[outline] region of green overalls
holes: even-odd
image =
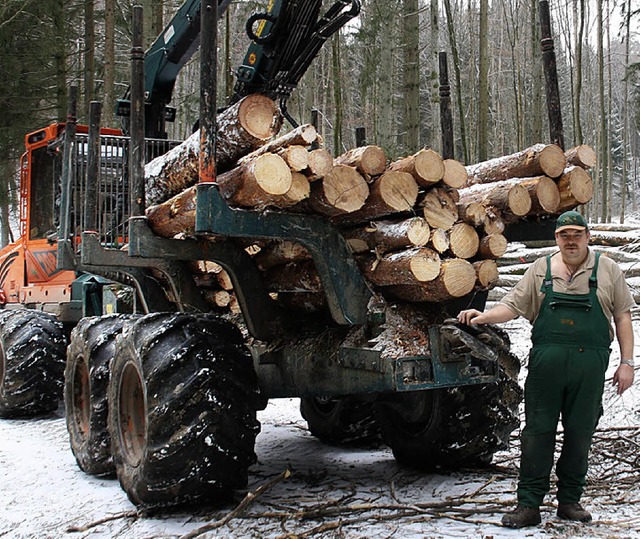
[[[564,431],[564,440],[561,455],[557,463],[558,489],[557,500],[561,503],[578,503],[584,488],[588,462],[588,455],[594,430],[601,414],[605,374],[608,364],[611,340],[609,332],[609,324],[596,295],[599,252],[590,278],[588,294],[576,295],[554,292],[551,271],[551,257],[547,256],[547,270],[541,289],[545,296],[538,316],[533,324],[532,337],[533,347],[530,354],[528,374],[525,385],[525,414],[526,424],[521,435],[521,464],[518,489],[518,504],[538,508],[549,489],[549,479],[553,464],[557,424],[561,414]]]

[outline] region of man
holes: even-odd
[[[555,233],[559,253],[536,260],[513,289],[496,305],[485,313],[472,309],[460,311],[457,319],[464,324],[496,324],[522,316],[532,321],[532,347],[529,358],[528,374],[525,384],[525,426],[521,435],[521,463],[517,493],[518,505],[513,511],[504,515],[502,524],[516,529],[541,523],[539,507],[549,489],[549,480],[553,463],[557,424],[560,416],[565,430],[561,454],[556,465],[558,481],[557,497],[558,503],[557,514],[560,518],[584,522],[591,522],[591,515],[579,504],[584,488],[590,447],[594,430],[601,414],[605,375],[613,336],[612,317],[621,355],[621,362],[612,380],[619,395],[630,387],[634,380],[632,310],[635,303],[620,268],[609,258],[595,253],[588,248],[590,234],[584,217],[579,212],[567,211],[558,218]]]

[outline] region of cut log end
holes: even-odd
[[[467,259],[476,255],[479,247],[479,237],[474,227],[465,223],[457,223],[452,228],[449,235],[450,247],[451,252],[458,258]]]
[[[419,253],[411,259],[410,264],[411,271],[417,280],[421,282],[425,282],[432,281],[439,276],[441,264],[440,257],[434,252],[429,249],[420,249]]]
[[[277,116],[277,106],[275,102],[266,96],[259,94],[252,94],[244,99],[240,107],[239,114],[240,121],[245,130],[256,138],[265,140],[271,138],[273,131],[274,117]]]
[[[564,153],[560,147],[554,144],[544,146],[544,149],[540,152],[539,157],[540,166],[545,175],[554,178],[561,176],[566,166],[566,160]]]
[[[423,246],[427,244],[431,235],[431,231],[427,222],[421,218],[417,217],[412,219],[408,227],[407,236],[411,243],[416,246]]]
[[[426,149],[418,152],[415,156],[415,169],[418,181],[421,185],[428,186],[438,182],[443,178],[445,171],[445,166],[441,157],[438,153],[430,149]]]
[[[499,273],[497,265],[494,260],[482,260],[473,263],[477,278],[477,286],[481,289],[490,289],[495,286],[499,278]]]
[[[376,183],[376,188],[383,202],[391,209],[399,212],[404,211],[410,211],[413,207],[417,199],[418,193],[418,186],[413,177],[409,173],[390,171],[382,175]]]
[[[525,216],[531,209],[532,205],[531,198],[526,188],[520,185],[516,185],[509,190],[508,197],[508,208],[515,216]]]
[[[444,172],[442,180],[448,186],[458,189],[463,187],[467,182],[468,177],[466,169],[459,161],[451,159],[447,159],[443,161],[444,167]]]
[[[442,277],[445,290],[454,298],[461,297],[471,292],[475,286],[476,274],[472,264],[466,260],[458,259],[452,259],[442,263]]]
[[[258,184],[264,192],[273,195],[284,195],[291,188],[292,182],[292,175],[291,171],[284,160],[275,154],[264,154],[256,159],[254,166],[254,175]]]

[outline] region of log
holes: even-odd
[[[473,266],[476,273],[476,288],[483,290],[487,290],[493,288],[497,284],[499,277],[499,273],[497,265],[494,260],[481,260],[473,263]]]
[[[308,168],[302,172],[304,172],[310,182],[316,181],[322,179],[332,171],[334,166],[332,155],[325,148],[319,148],[309,152],[308,161],[309,161]]]
[[[480,241],[478,234],[473,226],[462,222],[454,224],[449,233],[450,252],[457,258],[466,259],[474,257],[478,251]]]
[[[263,208],[270,205],[276,205],[278,195],[284,195],[292,186],[292,173],[285,161],[275,154],[265,153],[217,177],[220,193],[230,205],[254,208]]]
[[[556,211],[559,213],[572,209],[579,205],[590,201],[593,196],[593,183],[591,177],[588,172],[581,168],[576,166],[571,166],[566,169],[561,177],[558,181],[558,187],[560,195],[560,202]]]
[[[219,172],[229,169],[240,157],[260,146],[276,134],[281,125],[279,112],[274,101],[260,94],[252,94],[239,101],[217,116],[216,165]],[[198,130],[182,143],[163,155],[149,162],[145,167],[145,197],[147,206],[160,203],[181,192],[198,181],[200,134]]]
[[[216,274],[216,278],[221,288],[226,291],[230,291],[233,290],[233,284],[231,278],[229,274],[226,270],[222,269],[221,271]]]
[[[172,238],[178,235],[193,236],[195,232],[196,190],[195,185],[164,202],[150,207],[146,209],[146,216],[151,230],[157,235],[168,238]]]
[[[458,189],[463,187],[466,185],[468,177],[466,169],[464,165],[458,161],[453,159],[447,159],[443,161],[444,167],[444,173],[442,179],[443,182],[450,187]]]
[[[310,124],[306,124],[300,126],[285,134],[271,141],[264,144],[260,147],[237,160],[239,165],[246,161],[250,161],[265,153],[275,153],[284,148],[295,145],[304,146],[308,146],[317,140],[318,136],[317,132],[314,126]]]
[[[380,175],[386,170],[386,156],[384,150],[378,146],[372,145],[368,145],[352,149],[345,153],[335,158],[334,163],[351,166],[355,167],[365,178]]]
[[[501,257],[506,251],[508,244],[506,237],[499,233],[495,233],[484,236],[480,240],[480,244],[478,250],[478,255],[485,259],[496,259]]]
[[[256,262],[259,268],[264,271],[280,265],[295,262],[299,262],[311,259],[311,256],[307,249],[300,244],[295,242],[284,240],[279,241],[275,241],[265,246],[255,257]]]
[[[306,176],[298,172],[292,172],[291,177],[291,186],[285,194],[276,196],[273,197],[271,204],[279,208],[287,208],[296,205],[309,198],[311,191],[310,184]]]
[[[336,218],[335,223],[343,225],[364,222],[398,213],[411,211],[416,202],[418,195],[418,186],[413,177],[405,172],[387,171],[373,181],[369,187],[370,193],[365,203],[361,209]]]
[[[425,247],[421,247],[388,254],[380,258],[366,257],[359,259],[359,264],[366,279],[377,286],[404,285],[414,285],[418,283],[427,282],[437,278],[440,272],[440,256],[434,251]]]
[[[298,145],[292,145],[273,152],[282,157],[292,171],[299,172],[307,168],[309,163],[309,152],[304,146]]]
[[[433,185],[442,179],[445,171],[444,163],[440,155],[432,149],[424,149],[411,156],[409,156],[394,162],[389,165],[389,170],[405,172],[410,173],[415,179],[419,186],[428,187]]]
[[[504,180],[486,184],[478,184],[459,190],[460,198],[459,204],[463,205],[476,202],[481,204],[486,207],[493,206],[500,210],[503,216],[508,214],[520,217],[528,214],[532,206],[531,198],[527,189],[520,184],[517,179]]]
[[[527,189],[531,200],[531,208],[527,215],[538,215],[551,214],[557,211],[560,201],[560,194],[557,184],[550,178],[546,176],[538,176],[521,182],[520,184]]]
[[[357,172],[355,168],[343,165],[335,165],[329,174],[324,177],[321,182],[313,182],[311,189],[311,195],[308,201],[309,206],[314,212],[331,217],[356,211],[363,207],[369,194],[369,186],[361,175]]]
[[[435,251],[441,254],[445,253],[449,248],[450,244],[448,231],[441,228],[436,228],[432,230],[431,237],[429,244]]]
[[[231,301],[231,295],[228,291],[224,290],[202,290],[202,294],[205,300],[210,305],[214,307],[221,308],[228,307]]]
[[[580,145],[570,149],[565,152],[565,157],[567,161],[568,165],[578,166],[585,169],[593,168],[597,162],[597,158],[596,153],[593,148],[587,145]]]
[[[464,296],[474,289],[476,282],[476,272],[473,266],[469,261],[460,259],[447,259],[442,261],[440,273],[436,279],[416,285],[405,285],[385,287],[384,291],[390,295],[399,299],[410,302],[440,302]]]
[[[423,218],[415,217],[399,221],[375,221],[366,226],[348,230],[343,234],[355,254],[374,250],[380,254],[412,247],[421,247],[426,245],[430,237],[430,229],[428,224]]]
[[[457,205],[458,199],[458,194],[457,190],[440,188],[431,188],[425,195],[419,205],[423,208],[424,218],[432,228],[440,228],[446,231],[450,230],[453,225],[458,219],[458,209]]]
[[[506,227],[505,222],[500,211],[493,207],[486,208],[486,213],[483,226],[484,231],[486,235],[495,234],[500,234],[504,233]]]
[[[556,178],[560,176],[566,166],[566,160],[563,152],[559,146],[552,145],[537,144],[529,148],[513,154],[496,158],[466,167],[468,175],[467,186],[504,180],[511,178],[521,178],[545,175],[552,178]]]
[[[465,204],[458,204],[458,210],[460,219],[474,227],[479,227],[484,224],[487,213],[485,206],[477,202],[473,202]]]
[[[321,280],[313,262],[309,260],[298,263],[292,263],[276,266],[268,270],[263,273],[265,283],[268,291],[280,293],[285,292],[323,292]]]

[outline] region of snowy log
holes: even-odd
[[[259,94],[253,94],[244,98],[218,115],[216,137],[216,165],[219,172],[229,169],[240,157],[262,145],[280,129],[280,117],[275,101]],[[145,196],[147,206],[160,203],[172,197],[198,181],[199,167],[200,134],[198,130],[182,143],[165,154],[149,162],[145,167]]]
[[[374,250],[380,254],[396,250],[405,249],[411,247],[420,247],[426,245],[430,238],[430,229],[428,224],[423,218],[415,217],[398,221],[375,221],[365,226],[345,231],[344,236],[354,252],[359,253]]]
[[[586,169],[592,168],[596,165],[597,161],[596,153],[593,148],[587,145],[580,145],[570,149],[565,152],[565,157],[567,160],[568,165],[574,165]]]
[[[559,177],[566,166],[566,159],[563,152],[559,146],[552,145],[537,144],[529,148],[513,154],[496,158],[466,167],[468,175],[468,186],[481,183],[489,183],[514,178],[520,178],[544,175],[553,178]]]

